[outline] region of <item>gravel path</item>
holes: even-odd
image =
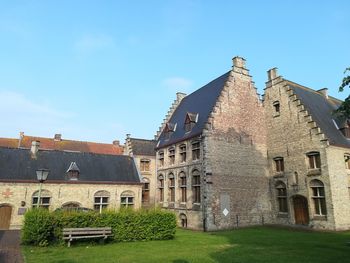
[[[23,263],[24,261],[21,253],[20,242],[20,231],[16,230],[1,230],[0,233],[0,263]]]

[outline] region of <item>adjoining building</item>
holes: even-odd
[[[178,93],[176,98],[157,134],[157,201],[163,208],[172,210],[177,213],[179,225],[195,229],[214,230],[267,223],[272,224],[303,225],[318,229],[341,230],[350,229],[350,120],[337,117],[333,112],[342,102],[329,96],[326,89],[316,91],[279,77],[276,69],[269,70],[264,97],[260,99],[243,58],[235,56],[231,70],[189,95]]]
[[[156,186],[156,157],[155,159],[156,154],[155,151],[156,141],[154,140],[139,139],[130,137],[130,134],[128,134],[125,143],[125,150],[124,154],[133,157],[142,179],[143,186],[142,193],[142,207],[147,208],[155,206],[156,202],[155,198]]]
[[[132,157],[121,155],[113,155],[51,150],[39,150],[39,142],[33,142],[31,149],[24,149],[0,147],[0,229],[15,229],[20,228],[23,222],[23,215],[27,209],[38,206],[54,210],[62,208],[66,209],[85,208],[101,211],[105,209],[118,209],[122,207],[133,207],[137,209],[141,207],[142,183],[134,161]],[[44,168],[49,170],[48,180],[43,183],[41,194],[39,199],[39,183],[36,176],[36,171]]]

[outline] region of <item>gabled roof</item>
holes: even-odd
[[[101,154],[119,155],[123,154],[123,147],[119,145],[102,143],[91,142],[71,140],[56,140],[53,138],[49,138],[23,135],[20,140],[18,139],[0,138],[0,147],[18,148],[31,148],[32,141],[40,141],[40,149],[52,150],[86,152]]]
[[[140,181],[136,167],[132,157],[121,155],[107,155],[88,153],[82,153],[58,151],[50,150],[52,151],[40,150],[36,159],[31,158],[30,150],[22,149],[0,148],[0,181],[36,181],[36,169],[46,168],[50,170],[47,182],[69,182],[66,173],[72,162],[79,164],[80,175],[78,180],[73,183],[85,182],[100,183],[139,183]]]
[[[159,138],[157,148],[165,147],[166,146],[193,137],[202,133],[204,126],[208,119],[209,115],[213,109],[220,94],[229,76],[230,71],[207,84],[201,88],[182,99],[181,103],[179,105],[171,117],[168,123],[177,124],[176,130],[175,130],[168,140],[165,135],[165,131],[163,130]],[[184,125],[187,113],[191,113],[198,114],[198,120],[190,132],[186,132]]]
[[[131,146],[133,154],[136,155],[154,156],[157,154],[155,153],[156,141],[154,140],[148,140],[144,139],[130,138]]]
[[[288,86],[292,89],[301,102],[311,115],[313,119],[317,124],[325,135],[331,145],[335,145],[345,147],[350,147],[350,140],[345,137],[338,128],[335,124],[340,125],[344,121],[335,115],[334,112],[340,105],[341,101],[335,98],[329,96],[328,99],[323,95],[316,91],[302,86],[297,84],[290,81],[287,81]]]
[[[77,162],[71,162],[70,166],[69,167],[66,172],[68,172],[66,173],[76,171],[80,172],[80,170],[76,163]]]

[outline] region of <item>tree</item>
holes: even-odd
[[[336,113],[346,118],[350,118],[350,95],[349,95],[340,106],[336,111]],[[340,92],[344,91],[344,88],[348,86],[349,86],[350,89],[350,75],[348,75],[344,77],[340,86],[339,89]],[[350,67],[348,67],[344,72],[344,74],[349,71],[350,73]]]

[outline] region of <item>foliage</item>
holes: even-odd
[[[129,209],[123,209],[118,212],[112,211],[105,211],[100,214],[94,211],[88,212],[73,212],[62,211],[52,212],[42,209],[32,209],[25,214],[25,218],[23,230],[22,241],[25,244],[39,245],[42,244],[51,244],[57,242],[62,242],[62,228],[69,228],[96,227],[111,227],[113,236],[112,240],[117,242],[124,241],[151,240],[162,240],[171,239],[175,236],[176,222],[176,216],[172,213],[160,210],[142,210],[136,211]]]
[[[350,240],[350,232],[319,232],[263,227],[248,228],[211,233],[178,229],[175,238],[171,240],[159,241],[107,244],[103,246],[97,246],[75,245],[71,247],[51,246],[46,248],[34,247],[24,247],[24,252],[27,263],[53,262],[88,263],[119,263],[138,262],[147,263],[160,262],[164,263],[171,262],[211,263],[216,262],[256,262],[293,263],[306,262],[310,263],[345,262],[350,258],[350,248],[347,244]]]
[[[350,118],[350,96],[348,96],[345,100],[335,112],[337,114],[343,117]],[[343,91],[345,87],[349,86],[350,88],[350,75],[343,77],[342,83],[339,88],[340,93],[341,92]],[[350,73],[350,67],[344,71],[344,75],[348,70]]]

